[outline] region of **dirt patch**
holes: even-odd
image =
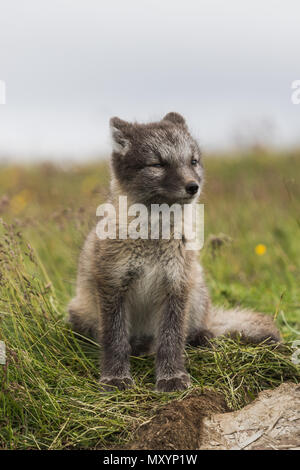
[[[163,450],[168,449],[212,449],[216,450],[263,449],[300,449],[300,385],[286,383],[273,390],[267,390],[260,393],[256,400],[239,411],[228,412],[224,398],[219,394],[212,392],[207,392],[202,395],[194,393],[181,400],[175,400],[164,407],[150,420],[139,427],[135,434],[133,442],[125,448],[130,449]]]
[[[134,438],[134,442],[126,449],[143,449],[147,450],[176,449],[194,449],[198,448],[202,429],[203,418],[212,414],[226,411],[227,407],[224,398],[219,394],[208,391],[202,395],[195,393],[181,400],[175,400],[164,407],[149,421],[140,426],[136,432]]]

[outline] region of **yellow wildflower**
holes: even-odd
[[[255,253],[260,256],[264,255],[266,252],[266,246],[263,244],[258,244],[255,248]]]

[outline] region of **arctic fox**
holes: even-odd
[[[130,372],[129,356],[155,352],[156,358],[156,390],[167,392],[184,389],[190,385],[190,379],[184,364],[183,354],[186,343],[194,346],[201,345],[214,336],[238,333],[250,342],[258,343],[266,339],[280,342],[280,334],[269,316],[238,308],[228,310],[212,306],[196,251],[186,249],[186,238],[156,239],[129,238],[99,239],[95,228],[88,236],[81,253],[79,262],[76,295],[69,305],[69,319],[75,331],[92,336],[100,342],[102,347],[102,362],[100,383],[106,390],[123,389],[134,385]],[[203,168],[200,149],[197,142],[191,135],[184,119],[180,114],[171,111],[161,121],[147,124],[130,123],[115,117],[110,120],[113,148],[111,163],[112,175],[110,192],[111,202],[118,209],[118,197],[126,195],[130,204],[139,203],[149,207],[153,204],[195,204],[199,196],[203,182]]]

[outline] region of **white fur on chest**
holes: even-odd
[[[165,292],[163,286],[163,281],[162,268],[160,263],[154,264],[146,263],[140,276],[132,285],[128,293],[126,304],[126,309],[127,309],[131,335],[141,336],[142,335],[156,335],[156,330],[159,322],[158,317],[165,299]]]

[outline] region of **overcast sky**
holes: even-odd
[[[300,4],[299,0],[116,0],[0,0],[0,79],[6,82],[6,105],[0,105],[0,156],[19,158],[85,159],[107,151],[109,147],[108,119],[114,115],[130,120],[155,120],[174,110],[182,113],[205,149],[224,148],[257,135],[279,145],[300,144],[300,106],[291,104],[291,82],[300,78]]]

